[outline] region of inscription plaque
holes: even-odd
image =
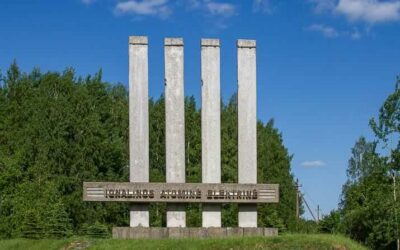
[[[275,203],[279,202],[279,184],[235,184],[231,183],[219,184],[191,183],[132,183],[126,182],[122,183],[116,182],[83,182],[83,200],[88,201],[105,201],[140,202],[193,203]]]

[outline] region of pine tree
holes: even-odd
[[[37,239],[44,238],[46,232],[45,231],[45,226],[43,223],[37,210],[29,210],[27,211],[26,211],[24,219],[22,223],[22,237],[32,239]]]
[[[59,201],[53,204],[52,204],[49,210],[46,215],[46,236],[52,238],[63,238],[68,237],[72,235],[72,231],[71,227],[70,220],[62,202],[60,201]]]

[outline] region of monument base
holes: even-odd
[[[216,238],[231,237],[254,236],[278,236],[278,229],[276,228],[218,228],[214,227],[206,228],[197,227],[199,228],[175,227],[166,228],[156,227],[114,227],[112,231],[112,235],[114,239],[140,239],[149,238],[153,239],[174,238]]]

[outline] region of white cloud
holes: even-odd
[[[271,5],[270,0],[254,0],[253,3],[253,11],[256,12],[262,12],[270,14],[272,13],[272,9]]]
[[[361,39],[362,35],[362,34],[357,28],[353,28],[353,30],[337,30],[336,28],[322,24],[313,24],[305,28],[305,30],[319,33],[323,35],[324,37],[332,39],[333,38],[343,37],[347,37],[353,40],[357,40]]]
[[[213,0],[180,0],[176,1],[162,0],[117,0],[114,9],[114,14],[119,15],[133,15],[135,20],[141,20],[143,17],[148,16],[158,17],[163,19],[167,18],[175,11],[197,11],[203,14],[208,20],[212,18],[212,22],[217,29],[225,28],[228,26],[226,21],[237,13],[237,8],[236,4],[233,4],[226,0],[225,2]],[[99,0],[79,0],[86,5],[90,5]],[[261,2],[269,0],[255,0]]]
[[[365,22],[369,24],[383,23],[386,22],[396,21],[400,20],[400,0],[307,0],[314,5],[314,11],[317,13],[321,13],[327,11],[337,14],[345,16],[348,20],[352,21],[356,21]]]
[[[224,29],[229,26],[229,20],[237,13],[237,9],[236,5],[230,3],[224,2],[218,2],[211,0],[186,0],[185,4],[187,5],[189,10],[200,11],[204,15],[205,19],[205,23],[208,32],[213,33],[218,32],[218,30]]]
[[[301,166],[306,167],[321,167],[326,165],[326,163],[320,160],[315,160],[313,161],[305,161],[301,163]]]
[[[322,13],[320,12],[328,11],[334,9],[336,4],[336,0],[310,0],[308,1],[314,5],[314,11],[317,13]]]
[[[206,1],[205,5],[208,12],[209,13],[212,15],[227,16],[225,17],[235,14],[236,10],[236,9],[235,5],[228,3],[221,3],[210,1]]]
[[[396,21],[400,19],[400,1],[397,0],[393,1],[364,0],[363,0],[340,0],[335,8],[335,12],[346,16],[349,20],[354,21],[363,21],[372,24],[382,22]]]
[[[331,38],[335,38],[339,36],[340,35],[338,31],[335,28],[321,24],[313,24],[306,28],[306,30],[311,31],[317,32],[321,33],[324,37]]]
[[[157,16],[163,18],[164,18],[168,17],[171,13],[172,12],[171,8],[167,5],[168,1],[166,0],[144,0],[140,1],[136,0],[130,0],[128,1],[120,2],[116,4],[115,11],[118,14],[130,14],[143,15],[141,16],[148,15]]]
[[[201,7],[201,1],[199,0],[186,0],[184,1],[185,3],[189,8],[190,9],[197,9]]]

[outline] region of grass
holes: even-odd
[[[132,249],[275,249],[307,249],[311,250],[315,249],[322,250],[326,249],[341,250],[349,249],[362,250],[366,248],[343,236],[337,235],[311,234],[287,234],[274,237],[252,237],[213,239],[173,239],[151,240],[126,240],[104,239],[92,239],[76,238],[61,240],[53,240],[47,239],[39,240],[17,239],[4,240],[0,241],[0,250],[28,250],[40,250],[44,249],[55,250],[72,250],[76,249],[99,250],[119,249],[123,250]]]
[[[66,245],[71,241],[68,239],[61,240],[45,239],[38,240],[18,239],[11,239],[9,240],[1,240],[0,243],[0,250],[35,250],[56,249],[58,250],[63,248]]]

